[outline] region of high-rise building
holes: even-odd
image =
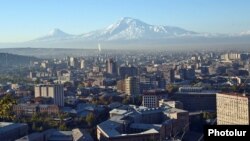
[[[134,77],[129,77],[125,79],[125,93],[129,95],[134,96],[139,94],[139,83],[138,78]]]
[[[51,97],[53,100],[54,104],[58,105],[59,106],[64,106],[64,94],[63,85],[55,84],[53,85],[39,85],[35,86],[35,97]]]
[[[106,62],[106,69],[107,73],[112,74],[117,74],[117,69],[116,62],[111,58],[112,59],[108,59]]]
[[[136,76],[138,72],[136,67],[132,66],[121,66],[119,69],[119,74],[121,77],[123,79],[130,76]]]
[[[179,69],[179,71],[180,79],[185,80],[186,80],[186,76],[187,72],[186,74],[187,70],[183,68]]]
[[[83,59],[81,59],[80,64],[80,68],[83,69],[85,68],[85,60]]]
[[[249,101],[250,97],[238,94],[227,94],[217,93],[216,96],[216,102],[217,120],[217,124],[220,125],[249,125],[250,123],[250,117],[249,119],[250,113],[250,103]]]
[[[70,57],[70,59],[69,63],[71,67],[77,67],[77,59],[73,57]]]
[[[175,80],[175,70],[173,69],[171,69],[169,73],[171,73],[168,75],[170,75],[169,79],[170,77],[170,81],[172,84]]]
[[[195,70],[192,68],[188,68],[186,71],[186,79],[189,80],[194,80],[195,78]]]

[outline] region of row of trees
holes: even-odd
[[[14,113],[12,111],[13,105],[15,105],[17,103],[15,98],[10,94],[7,94],[1,98],[0,101],[0,120],[3,121],[11,121],[15,119],[16,117]]]

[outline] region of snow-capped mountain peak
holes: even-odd
[[[48,36],[68,36],[71,34],[68,34],[57,28],[55,28],[50,31],[49,32],[47,35]]]
[[[189,31],[176,27],[152,25],[146,23],[137,19],[132,18],[128,17],[125,17],[112,24],[103,29],[85,34],[82,35],[82,39],[83,38],[90,40],[109,40],[107,41],[114,40],[130,40],[147,39],[151,39],[171,37],[174,36],[174,37],[179,36],[183,36],[187,35],[196,34],[195,32]]]
[[[128,17],[124,17],[110,25],[105,28],[83,34],[77,35],[73,35],[66,33],[61,30],[57,28],[56,28],[52,30],[46,35],[37,39],[31,41],[56,41],[60,42],[65,41],[95,41],[93,42],[100,41],[121,41],[127,40],[125,41],[132,40],[163,40],[168,39],[193,38],[199,37],[206,38],[229,37],[250,35],[249,31],[238,34],[232,35],[232,36],[221,34],[199,33],[191,31],[181,28],[173,26],[155,25],[153,25],[149,24],[137,19]]]
[[[54,41],[58,41],[67,40],[75,38],[75,35],[73,35],[66,33],[61,30],[57,28],[56,28],[52,29],[52,30],[48,32],[48,34],[42,37],[38,38],[34,40],[30,40],[33,41],[37,42],[42,41],[44,42],[51,41],[49,42]]]

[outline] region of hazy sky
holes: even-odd
[[[0,5],[0,42],[14,42],[30,40],[40,36],[46,35],[52,28],[59,28],[68,33],[75,34],[81,34],[93,30],[105,27],[123,17],[130,17],[139,19],[150,24],[179,26],[186,29],[198,32],[225,33],[235,33],[250,30],[250,0],[1,0]]]

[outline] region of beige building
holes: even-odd
[[[35,97],[51,97],[53,99],[54,103],[55,104],[59,106],[64,106],[64,94],[63,85],[38,85],[36,86],[35,87]]]
[[[117,91],[120,92],[125,92],[125,81],[124,80],[121,80],[117,81],[117,86],[116,84],[117,87]]]
[[[250,111],[249,107],[249,97],[241,94],[234,94],[236,93],[230,94],[226,94],[218,93],[216,94],[217,114],[217,124],[220,125],[249,125],[250,123],[249,116]]]

